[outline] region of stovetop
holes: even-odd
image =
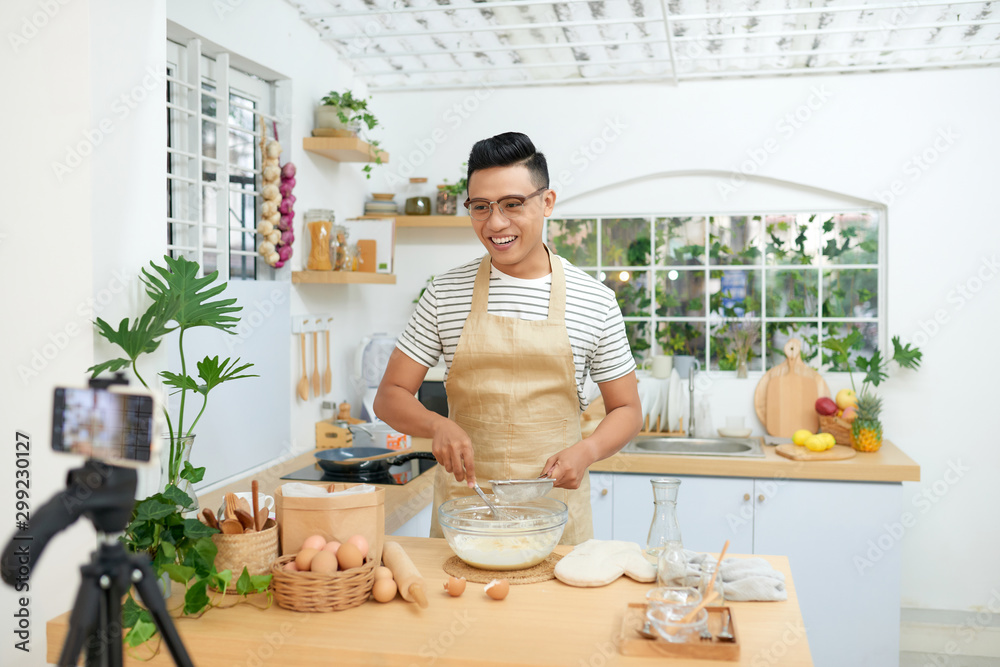
[[[341,473],[331,473],[322,469],[315,463],[287,474],[280,479],[302,481],[365,483],[392,485],[405,485],[436,465],[436,461],[425,459],[414,459],[398,465],[389,467],[388,472],[377,473],[365,472]]]

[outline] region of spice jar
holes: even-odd
[[[332,269],[336,271],[347,270],[351,270],[347,260],[348,254],[348,233],[346,229],[343,225],[335,225],[332,230],[329,241],[329,260],[332,265]]]
[[[438,215],[455,215],[457,208],[457,196],[450,192],[447,185],[437,185],[436,211]]]
[[[327,271],[332,269],[328,248],[330,234],[334,219],[334,211],[327,209],[311,209],[305,212],[305,224],[310,236],[310,251],[306,264],[307,270],[316,270]]]
[[[410,178],[408,186],[405,193],[405,215],[430,215],[431,211],[431,201],[426,191],[427,178]]]

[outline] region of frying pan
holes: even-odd
[[[435,460],[433,453],[426,451],[409,451],[401,453],[397,450],[375,447],[347,447],[319,450],[314,455],[322,469],[331,473],[351,473],[355,472],[376,473],[386,473],[390,467],[415,459],[422,459]]]

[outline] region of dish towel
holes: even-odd
[[[723,584],[723,595],[727,601],[787,601],[784,575],[776,570],[763,558],[750,558],[744,559],[726,558],[721,565],[721,576]],[[684,554],[687,560],[687,569],[685,575],[685,585],[697,587],[701,577],[702,567],[705,562],[715,563],[717,556],[685,550]]]

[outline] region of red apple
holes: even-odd
[[[815,409],[818,414],[826,416],[834,415],[837,411],[837,405],[834,400],[828,397],[822,397],[817,399],[815,405]]]

